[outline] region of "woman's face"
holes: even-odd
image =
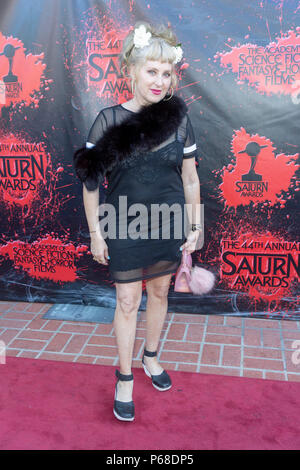
[[[161,101],[166,95],[171,85],[172,77],[172,64],[168,63],[163,63],[159,61],[152,61],[148,60],[139,70],[134,76],[136,81],[135,96],[142,106],[147,105]]]

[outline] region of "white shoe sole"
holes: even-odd
[[[113,408],[113,412],[116,418],[121,421],[130,421],[130,422],[134,420],[135,417],[131,418],[126,418],[122,417],[119,415],[118,414],[115,410],[115,408]],[[116,400],[116,390],[115,388],[115,393],[114,400]]]
[[[165,391],[169,390],[172,386],[171,384],[169,387],[165,388],[160,388],[157,386],[152,382],[153,387],[159,391]],[[152,377],[150,373],[146,367],[144,363],[142,363],[145,373],[148,377],[152,379]]]
[[[134,416],[133,418],[124,418],[117,414],[118,413],[114,410],[116,409],[113,409],[113,412],[116,418],[121,421],[130,421],[130,422],[134,420]]]

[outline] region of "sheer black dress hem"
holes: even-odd
[[[179,259],[177,267],[175,269],[173,268],[170,270],[153,274],[143,275],[142,279],[141,277],[128,280],[118,280],[114,279],[112,275],[110,273],[110,276],[113,282],[118,283],[129,283],[134,282],[141,281],[158,277],[163,276],[167,274],[173,273],[175,274],[181,262]]]

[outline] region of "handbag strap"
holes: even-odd
[[[188,282],[191,278],[191,262],[190,264],[191,255],[188,255],[184,249],[182,256],[182,259],[181,264],[179,270],[179,275],[181,276],[183,273],[186,274]]]
[[[187,250],[183,250],[182,261],[183,264],[188,266],[190,269],[192,266],[192,258],[191,254],[189,254],[185,251]]]

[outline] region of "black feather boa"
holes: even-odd
[[[176,131],[187,111],[187,107],[184,101],[180,97],[174,96],[168,101],[161,100],[157,103],[142,107],[140,111],[132,114],[118,125],[108,127],[104,134],[97,142],[95,146],[89,149],[84,147],[76,151],[74,155],[74,165],[77,176],[83,182],[89,191],[95,190],[103,180],[107,173],[111,171],[117,163],[134,155],[140,152],[146,152],[159,145],[169,138]]]

